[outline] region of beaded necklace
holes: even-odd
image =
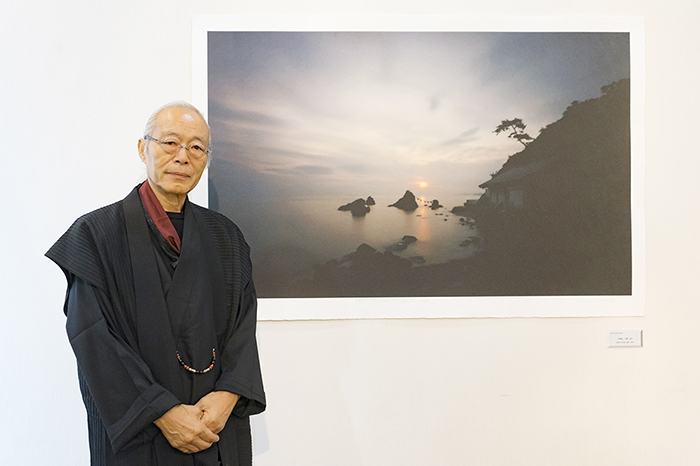
[[[204,374],[210,371],[214,367],[216,360],[216,356],[215,349],[212,349],[212,358],[211,363],[206,369],[202,370],[198,370],[191,367],[184,362],[181,357],[179,351],[176,350],[177,358],[180,364],[187,370],[193,373],[198,374]]]

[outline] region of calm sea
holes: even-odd
[[[473,248],[460,246],[465,240],[478,235],[477,229],[460,223],[460,217],[450,213],[452,207],[464,204],[464,198],[440,200],[443,208],[436,210],[421,205],[417,210],[408,213],[388,205],[395,202],[398,198],[375,198],[376,203],[364,217],[353,217],[350,212],[337,211],[340,206],[358,198],[315,198],[239,199],[220,199],[220,210],[240,226],[251,248],[251,255],[256,267],[270,267],[287,271],[300,270],[314,264],[324,263],[330,259],[337,259],[356,250],[363,242],[382,252],[398,242],[407,234],[418,239],[406,249],[395,254],[407,258],[419,256],[425,259],[425,264],[434,264],[467,257],[473,253]]]

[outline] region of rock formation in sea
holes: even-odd
[[[370,207],[367,206],[365,200],[360,198],[352,202],[342,206],[337,209],[340,211],[350,211],[354,217],[361,217],[365,215],[370,211]]]
[[[355,253],[351,253],[351,254],[344,257],[344,259],[348,259],[353,260],[357,257],[364,258],[374,256],[377,251],[372,247],[365,243],[363,243],[356,249]]]
[[[405,235],[400,241],[392,245],[385,248],[388,251],[393,251],[397,252],[405,250],[411,244],[417,242],[417,237],[409,235]]]
[[[470,227],[470,229],[474,229],[476,224],[474,220],[472,218],[466,217],[460,217],[459,221],[461,225]]]
[[[418,207],[415,196],[410,190],[407,190],[402,198],[395,203],[388,206],[391,207],[395,207],[402,210],[407,211],[407,212],[416,210]]]
[[[481,237],[475,236],[471,236],[466,239],[460,243],[461,248],[462,247],[467,247],[471,245],[479,246],[483,243]]]
[[[368,206],[371,206],[376,204],[376,203],[372,196],[368,196],[366,202],[364,203]]]
[[[466,206],[456,206],[452,208],[450,212],[456,215],[461,216],[466,216],[470,214]]]
[[[431,204],[430,207],[432,210],[436,210],[443,207],[439,202],[437,199],[434,199]]]

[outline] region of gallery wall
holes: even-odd
[[[4,1],[0,3],[0,140],[5,196],[0,233],[2,265],[0,273],[0,397],[5,403],[0,420],[0,465],[88,465],[85,415],[79,395],[74,359],[65,335],[61,306],[65,290],[64,276],[43,254],[77,216],[123,197],[145,175],[135,147],[149,112],[166,101],[192,98],[192,19],[197,15],[243,14],[484,15],[619,15],[644,17],[646,40],[646,297],[644,317],[587,318],[437,319],[260,322],[259,343],[269,410],[253,420],[255,464],[259,466],[499,465],[688,465],[700,463],[700,368],[698,273],[700,221],[698,217],[700,159],[697,147],[695,116],[700,103],[697,57],[700,8],[694,0],[591,2],[506,1],[473,5],[448,1],[240,1],[236,2],[150,1]],[[607,349],[607,329],[643,328],[644,348]]]

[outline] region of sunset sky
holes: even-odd
[[[502,119],[522,118],[530,135],[536,137],[540,128],[559,119],[570,103],[600,96],[600,87],[629,76],[629,34],[619,33],[493,33],[209,32],[209,120],[213,130],[214,148],[213,168],[217,166],[240,191],[257,194],[307,196],[400,195],[407,189],[429,197],[464,195],[481,192],[477,186],[522,147],[517,141],[492,133]]]

